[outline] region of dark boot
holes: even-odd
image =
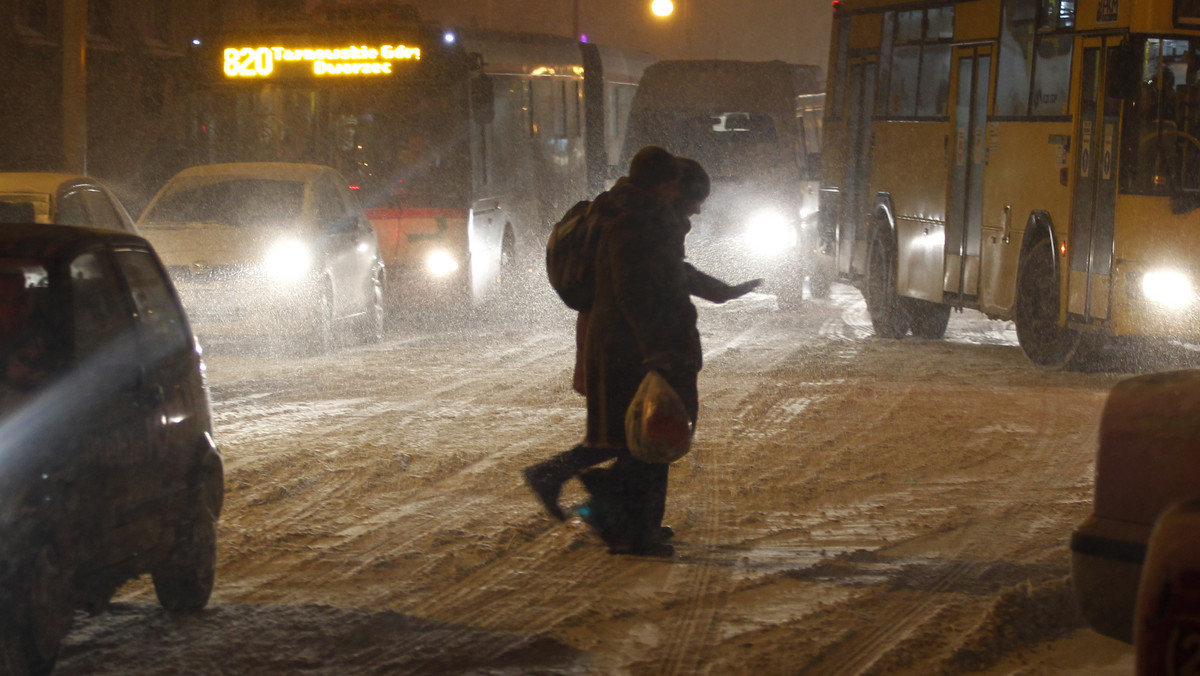
[[[558,500],[564,480],[555,472],[553,467],[547,467],[548,463],[540,463],[540,464],[527,467],[523,472],[525,482],[545,508],[555,519],[562,521],[566,521],[566,515],[558,503]]]
[[[616,455],[615,449],[592,447],[580,444],[554,456],[548,460],[526,468],[524,472],[525,481],[551,515],[560,520],[566,520],[566,515],[558,503],[563,483],[570,479],[583,470],[611,459]]]

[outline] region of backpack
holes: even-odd
[[[596,237],[592,227],[592,202],[584,199],[571,207],[553,227],[547,244],[546,257],[546,266],[549,282],[564,303],[572,309],[583,312],[590,309],[595,293],[595,271]]]

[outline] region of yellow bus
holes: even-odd
[[[837,277],[861,288],[877,336],[941,338],[952,309],[973,308],[995,319],[1014,320],[1022,351],[1040,367],[1061,368],[1079,365],[1103,343],[1134,338],[1200,339],[1200,4],[1195,0],[982,0],[918,2],[879,0],[836,0],[824,123],[821,199],[821,248],[834,259]]]

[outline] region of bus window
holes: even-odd
[[[952,49],[951,45],[927,45],[922,57],[919,89],[917,101],[917,115],[927,117],[948,115],[949,86],[951,53]]]
[[[1200,98],[1197,94],[1200,65],[1200,38],[1178,39],[1144,38],[1136,50],[1142,56],[1140,66],[1128,75],[1138,77],[1139,83],[1132,98],[1126,99],[1121,154],[1121,187],[1124,192],[1160,194],[1200,191],[1200,147],[1195,140],[1200,129]]]
[[[1071,68],[1073,52],[1074,36],[1070,35],[1040,36],[1038,41],[1032,99],[1030,106],[1030,115],[1062,116],[1068,113]]]
[[[891,90],[887,111],[890,115],[901,116],[912,116],[916,115],[919,69],[920,47],[916,45],[907,45],[894,47],[893,57],[890,75],[891,79]]]
[[[1074,6],[1066,0],[1050,4],[1054,11],[1049,11],[1035,0],[1007,0],[1004,5],[995,100],[996,114],[1000,116],[1059,116],[1068,114],[1070,73],[1073,55],[1074,35],[1040,33],[1038,29],[1073,26]]]
[[[470,181],[468,166],[469,136],[462,107],[454,107],[447,93],[436,93],[426,87],[369,93],[361,90],[330,91],[330,107],[335,129],[334,167],[350,181],[362,185],[364,207],[372,208],[386,204],[391,206],[416,199],[429,204],[458,204],[465,200]]]
[[[953,6],[948,6],[927,10],[913,10],[887,13],[884,17],[881,57],[885,62],[880,74],[880,94],[887,93],[887,100],[878,102],[887,115],[902,117],[940,117],[948,114],[950,66],[952,48],[949,42],[953,34]]]

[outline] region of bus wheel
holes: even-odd
[[[867,307],[876,335],[883,338],[902,338],[908,331],[910,322],[906,306],[902,302],[896,291],[896,259],[893,246],[889,237],[882,231],[882,227],[877,224],[872,228],[877,232],[872,237],[868,249],[867,273],[865,298]]]
[[[1015,314],[1016,330],[1019,344],[1026,356],[1036,365],[1049,369],[1062,369],[1072,364],[1081,348],[1081,337],[1080,333],[1059,324],[1060,286],[1054,271],[1054,255],[1053,244],[1049,238],[1044,238],[1029,249],[1022,257],[1019,265],[1020,275],[1018,281]]]
[[[922,300],[905,298],[903,300],[908,307],[912,331],[913,335],[921,338],[937,340],[944,337],[952,308],[945,304]]]

